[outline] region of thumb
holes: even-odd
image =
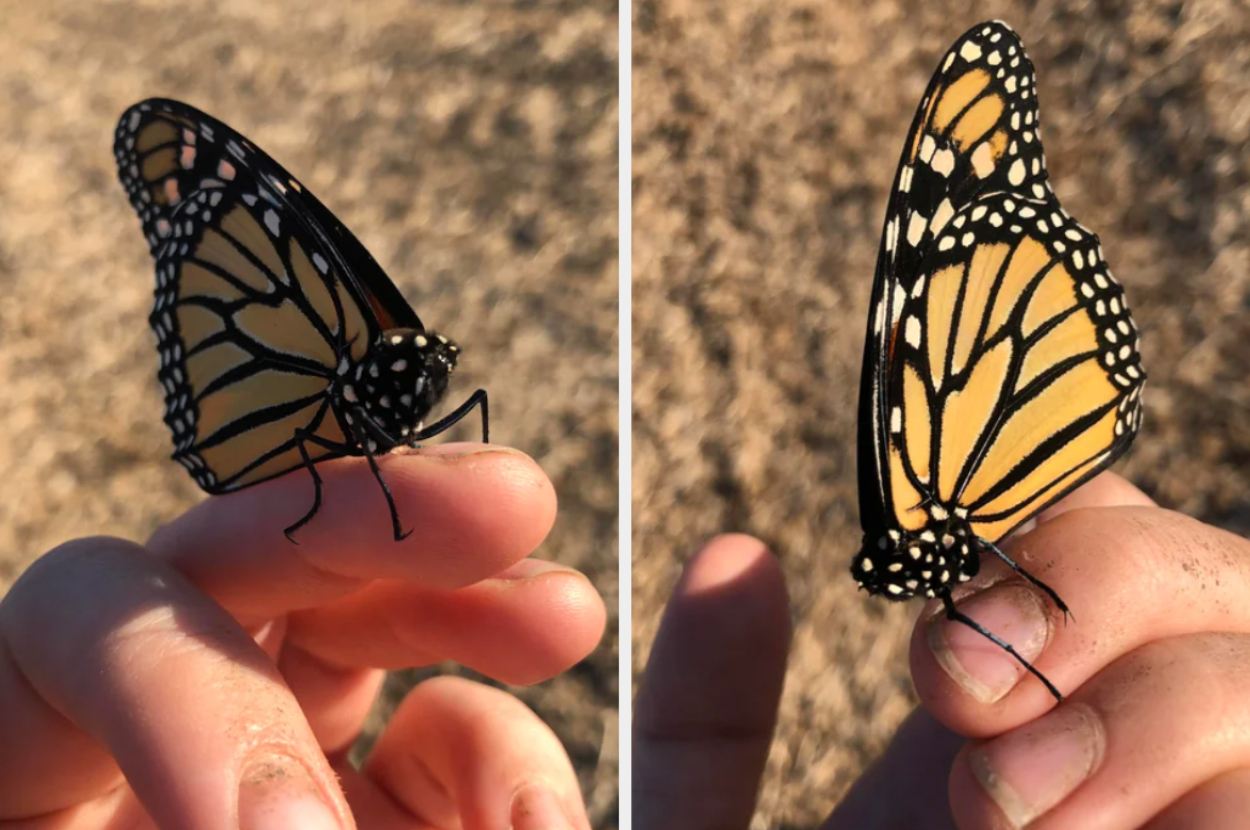
[[[790,636],[786,589],[779,565],[759,541],[746,536],[722,536],[710,542],[689,562],[665,612],[636,701],[634,731],[634,801],[637,826],[655,830],[702,828],[747,828],[751,817],[776,718]]]

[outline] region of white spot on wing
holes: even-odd
[[[920,159],[926,163],[930,163],[937,149],[935,141],[931,135],[926,134],[922,140],[920,150]]]
[[[905,327],[905,340],[914,348],[919,348],[921,340],[921,327],[918,319],[914,316],[908,316]]]
[[[940,204],[935,211],[932,222],[932,233],[935,235],[940,233],[950,219],[954,212],[952,205],[948,197]]]
[[[953,172],[955,164],[955,157],[952,151],[948,149],[942,149],[934,155],[931,165],[933,170],[943,177],[948,177]]]
[[[907,235],[907,240],[913,247],[919,244],[923,237],[928,225],[927,219],[918,213],[913,213],[910,220]]]
[[[914,174],[914,168],[910,165],[905,165],[900,176],[899,191],[905,193],[909,192]]]
[[[1017,158],[1011,166],[1008,172],[1008,179],[1011,184],[1018,186],[1025,180],[1025,170],[1024,165],[1021,159]]]

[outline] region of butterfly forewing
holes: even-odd
[[[238,132],[209,115],[180,102],[167,99],[151,99],[132,106],[120,119],[114,144],[122,184],[143,223],[145,237],[154,256],[169,230],[172,210],[202,187],[224,186],[241,172],[267,185],[270,198],[302,222],[310,236],[318,240],[325,255],[360,303],[368,305],[379,329],[405,328],[424,330],[419,317],[370,254],[343,223],[282,166]]]
[[[1033,67],[1018,37],[1001,21],[975,26],[948,50],[927,90],[907,138],[889,204],[870,311],[860,403],[860,502],[865,534],[874,536],[893,528],[916,531],[932,521],[934,504],[957,510],[983,538],[994,540],[1113,460],[1128,445],[1140,421],[1140,388],[1145,379],[1137,352],[1137,334],[1119,287],[1107,269],[1097,240],[1061,209],[1046,178]]]
[[[882,247],[885,275],[910,290],[925,251],[957,211],[979,195],[1006,190],[1042,200],[1050,194],[1040,139],[1034,70],[1017,36],[1004,23],[990,22],[967,32],[945,55],[924,96],[905,143],[890,202]]]
[[[881,528],[889,519],[883,512],[890,486],[886,431],[889,357],[904,298],[913,292],[922,272],[921,263],[934,241],[958,211],[983,194],[1009,190],[1042,199],[1050,194],[1040,136],[1033,66],[1013,30],[995,20],[973,28],[957,41],[943,58],[924,95],[906,139],[888,206],[869,314],[860,409],[860,501],[866,524]]]
[[[124,113],[117,127],[114,150],[120,178],[132,206],[140,218],[150,251],[154,256],[171,230],[170,220],[175,207],[188,196],[206,186],[224,186],[225,181],[220,175],[229,171],[229,160],[221,153],[216,123],[178,108],[167,108],[162,101],[152,100],[133,106]],[[203,153],[200,144],[208,145]]]
[[[275,163],[233,130],[178,102],[155,100],[134,106],[121,118],[116,144],[123,182],[142,220],[156,259],[157,291],[150,322],[157,336],[161,363],[159,378],[166,393],[166,422],[174,435],[175,457],[207,492],[235,490],[304,466],[296,430],[321,438],[306,449],[311,460],[356,452],[326,393],[343,359],[361,360],[379,327],[352,288],[342,259],[318,224],[287,197],[299,186]]]

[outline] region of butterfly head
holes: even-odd
[[[968,581],[978,572],[980,559],[975,537],[965,523],[957,520],[931,524],[916,531],[890,529],[882,533],[865,533],[861,550],[853,560],[851,570],[859,586],[872,594],[896,600],[905,600],[920,596],[930,598],[947,594],[959,583]]]

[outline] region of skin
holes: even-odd
[[[76,539],[44,555],[21,578],[0,604],[0,829],[73,830],[136,828],[464,828],[589,828],[573,768],[555,735],[520,701],[496,689],[448,676],[424,682],[408,693],[359,772],[345,760],[388,669],[454,660],[508,684],[533,684],[568,669],[596,646],[606,624],[603,603],[584,575],[529,557],[551,529],[557,507],[553,486],[532,459],[498,446],[451,444],[389,455],[380,461],[401,515],[417,532],[400,544],[393,541],[386,507],[364,459],[343,459],[318,466],[326,482],[323,509],[291,545],[281,530],[306,509],[312,488],[306,476],[288,476],[235,494],[209,499],[158,531],[146,546],[111,538]]]
[[[869,769],[823,825],[827,829],[1001,830],[1005,828],[1108,830],[1209,830],[1241,826],[1250,810],[1250,608],[1250,542],[1154,505],[1146,496],[1115,475],[1104,473],[1048,510],[1006,542],[1005,550],[1053,587],[1077,615],[1068,622],[1026,582],[989,560],[980,575],[955,596],[959,606],[992,628],[1005,626],[1034,645],[1033,661],[1067,696],[1058,704],[1036,680],[976,634],[944,620],[937,602],[922,609],[912,641],[912,677],[923,705],[905,722],[882,757]],[[789,639],[785,586],[778,564],[757,539],[728,535],[714,540],[690,560],[670,602],[637,698],[635,722],[635,809],[649,830],[747,827],[775,720]],[[1027,638],[1029,619],[1041,627],[1036,637]]]

